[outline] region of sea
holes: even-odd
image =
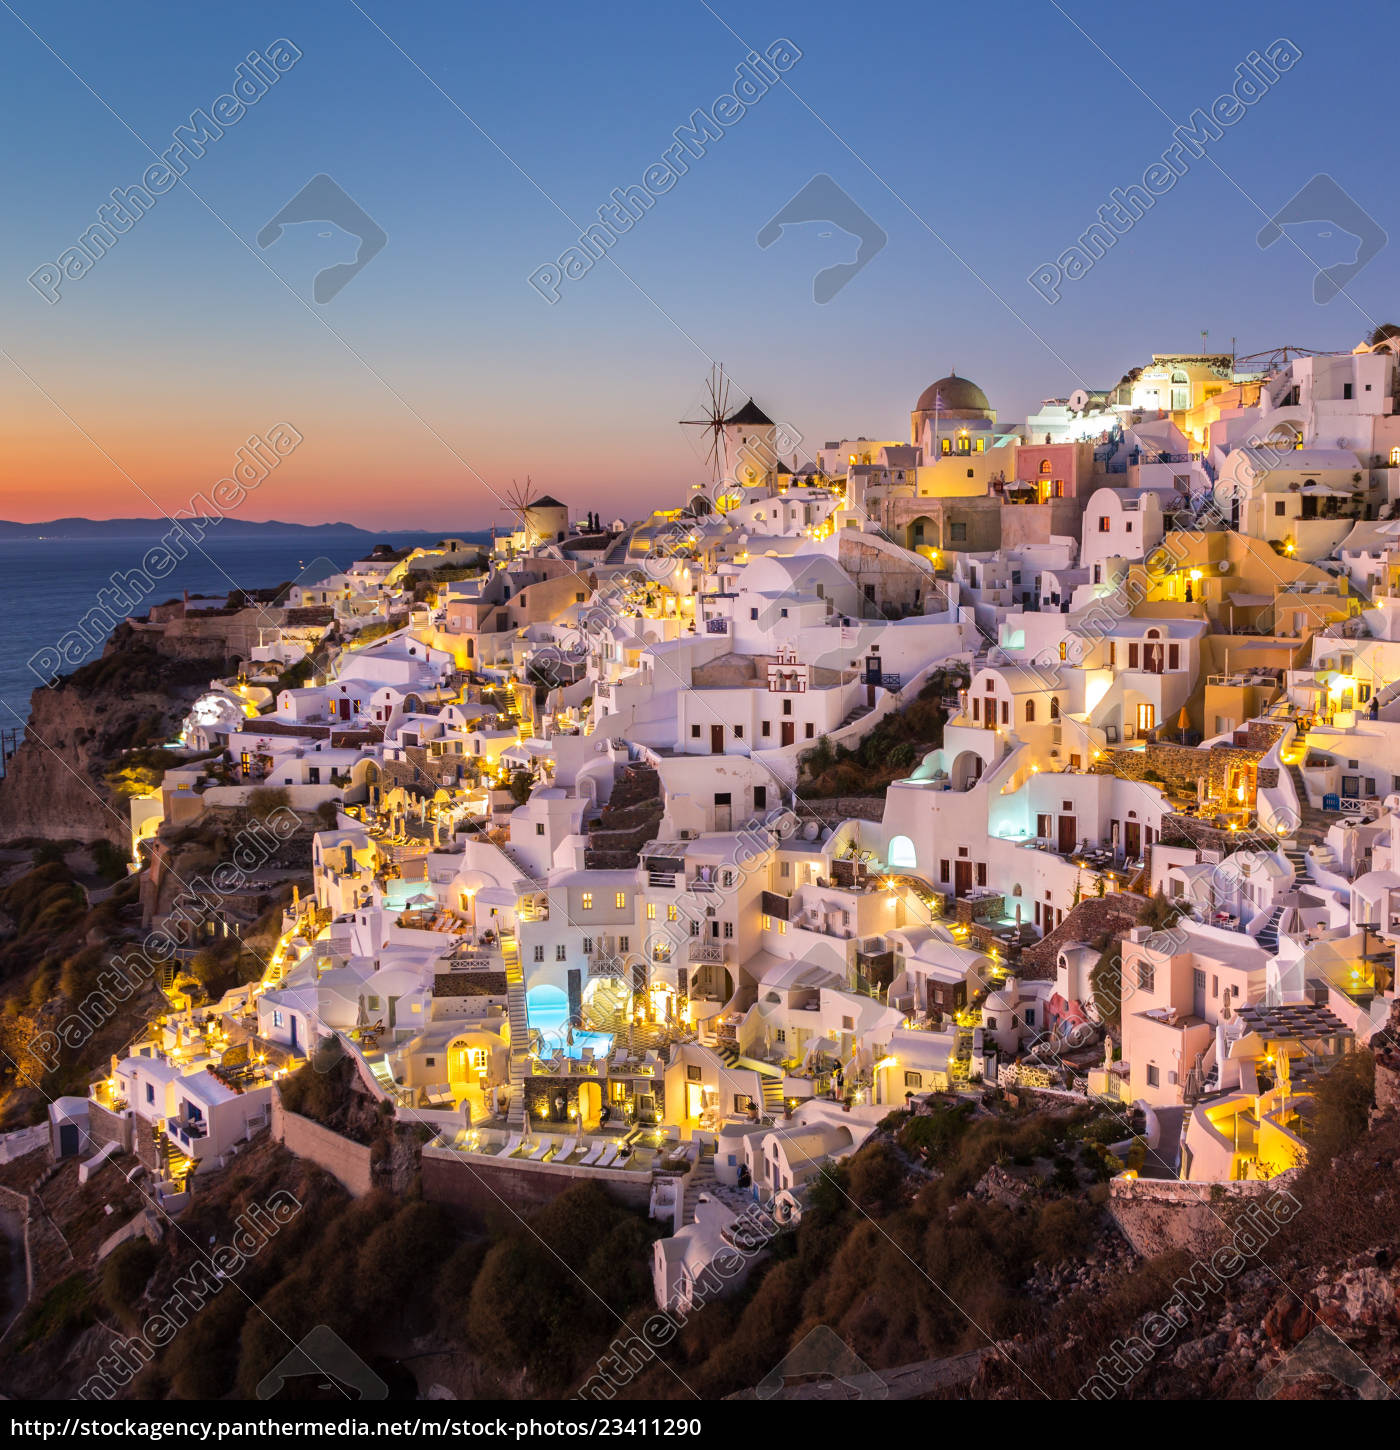
[[[21,740],[33,690],[42,683],[28,663],[42,650],[51,649],[98,604],[97,590],[141,567],[142,555],[159,541],[159,526],[153,524],[150,538],[41,538],[0,541],[0,614],[7,625],[0,633],[0,729],[8,752],[12,729]],[[220,539],[213,529],[129,613],[140,614],[183,593],[223,596],[232,590],[269,588],[294,579],[309,581],[343,569],[382,542],[399,548],[434,544],[447,533],[390,532],[369,534],[361,532],[269,533]],[[455,533],[456,538],[481,539],[480,531]],[[86,659],[99,658],[102,646],[99,642]]]

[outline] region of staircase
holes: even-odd
[[[525,1087],[529,1074],[529,1029],[523,973],[520,965],[518,947],[513,938],[506,938],[501,945],[506,974],[508,999],[508,1018],[511,1038],[509,1065],[510,1098],[507,1117],[508,1126],[513,1130],[522,1130],[526,1127],[525,1104]]]
[[[641,847],[655,838],[664,810],[659,773],[652,767],[631,763],[619,772],[607,804],[598,820],[589,826],[589,841],[585,851],[585,867],[592,869],[629,869],[639,864]]]
[[[783,1115],[785,1103],[782,1087],[782,1072],[764,1072],[760,1070],[760,1082],[764,1107],[770,1117],[779,1118]]]
[[[1264,927],[1260,930],[1255,939],[1259,946],[1271,955],[1276,955],[1278,946],[1278,926],[1285,907],[1281,905],[1275,907]]]
[[[1312,881],[1311,868],[1304,849],[1294,840],[1281,842],[1281,849],[1294,870],[1295,885],[1299,885]]]
[[[1300,808],[1300,822],[1295,834],[1296,839],[1287,843],[1304,852],[1310,847],[1321,843],[1336,818],[1335,814],[1320,809],[1309,804],[1308,793],[1299,767],[1295,764],[1287,764],[1287,768],[1294,785]]]

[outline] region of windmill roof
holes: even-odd
[[[772,420],[758,407],[751,397],[748,402],[725,420],[726,424],[733,424],[759,426],[774,426]]]
[[[546,495],[531,501],[527,508],[548,507],[561,508],[566,506],[552,496]]]

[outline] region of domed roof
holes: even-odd
[[[915,406],[914,412],[939,412],[953,414],[961,412],[982,414],[991,412],[991,406],[983,390],[970,380],[958,376],[955,372],[929,385],[920,396]]]

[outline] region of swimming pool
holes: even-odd
[[[547,1057],[559,1049],[570,1057],[579,1058],[584,1047],[591,1047],[595,1058],[605,1058],[612,1049],[612,1038],[610,1034],[574,1028],[572,1045],[568,1040],[568,997],[563,990],[548,986],[535,986],[527,992],[526,1001],[529,1027],[541,1035],[540,1054]]]

